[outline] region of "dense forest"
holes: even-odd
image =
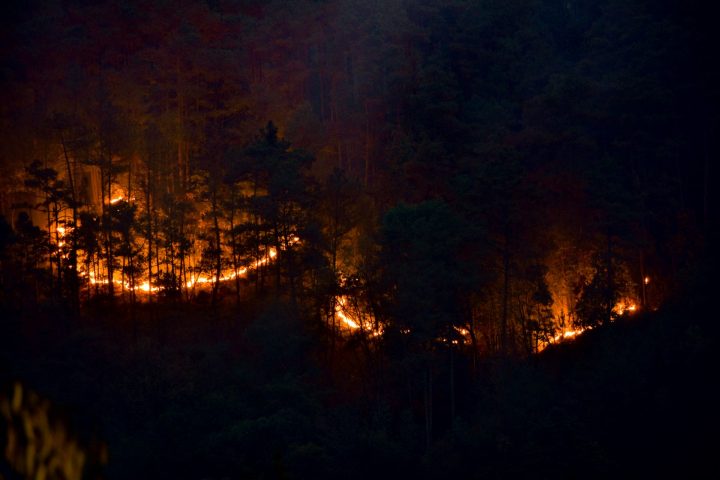
[[[286,478],[619,477],[701,473],[709,463],[717,395],[710,386],[717,328],[710,317],[718,221],[715,203],[717,140],[720,129],[720,69],[710,46],[719,41],[711,10],[698,1],[646,0],[222,0],[198,2],[53,0],[3,3],[0,21],[0,478]]]

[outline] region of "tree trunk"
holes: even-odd
[[[213,219],[213,225],[215,241],[215,280],[213,284],[212,297],[212,302],[213,308],[217,303],[217,298],[221,275],[221,253],[220,232],[218,216],[217,195],[217,191],[213,190],[211,193],[211,203]]]
[[[231,195],[229,217],[230,239],[231,250],[235,283],[236,297],[236,304],[240,304],[240,292],[239,259],[239,255],[237,241],[237,237],[235,229],[235,218],[237,199],[236,189],[234,185],[231,190]]]
[[[108,215],[104,217],[106,223],[105,228],[106,258],[108,274],[108,293],[111,300],[114,300],[114,277],[113,260],[112,237],[112,220],[111,216],[112,194],[112,154],[108,150],[107,155],[107,184],[108,206],[105,212]]]
[[[607,284],[606,289],[606,307],[605,322],[609,323],[612,319],[612,313],[614,306],[614,275],[612,261],[612,237],[610,227],[607,228],[607,265],[606,280]]]
[[[501,330],[501,349],[503,354],[508,354],[508,314],[509,292],[509,268],[510,264],[509,241],[509,226],[506,224],[504,233],[503,260],[503,284],[502,307]]]
[[[426,444],[426,453],[430,450],[432,439],[432,373],[430,367],[426,365],[425,374],[424,405],[425,409],[425,422]]]
[[[147,179],[147,183],[145,187],[145,198],[147,219],[146,232],[146,239],[148,248],[147,253],[147,268],[148,284],[149,288],[148,293],[148,302],[152,302],[152,291],[153,279],[152,270],[153,252],[152,247],[153,241],[152,218],[150,185],[151,178],[150,171],[148,171]]]
[[[281,275],[280,254],[280,244],[278,226],[276,221],[273,228],[274,240],[274,247],[276,252],[275,263],[275,285],[276,295],[280,294]]]
[[[70,186],[72,206],[71,204],[73,224],[73,233],[71,236],[71,248],[69,257],[71,273],[69,282],[71,298],[71,305],[74,312],[79,314],[80,304],[80,294],[78,277],[77,246],[77,237],[74,231],[78,227],[77,199],[73,175],[71,165],[64,138],[61,131],[60,137],[67,170],[69,186]]]
[[[187,284],[186,250],[184,246],[185,242],[185,211],[183,210],[180,214],[180,225],[179,232],[181,245],[182,247],[178,253],[180,264],[180,291],[181,299],[184,291],[185,300],[189,302],[189,292]]]
[[[368,102],[365,102],[366,123],[365,148],[365,155],[364,178],[364,186],[367,188],[369,180],[370,158],[370,116]]]
[[[450,420],[451,430],[454,423],[456,409],[455,394],[455,363],[453,343],[451,338],[450,349]]]

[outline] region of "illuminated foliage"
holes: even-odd
[[[106,463],[108,454],[104,449],[99,452],[89,452],[73,438],[66,428],[66,424],[52,415],[49,401],[42,398],[36,393],[23,387],[20,383],[15,383],[10,393],[0,395],[0,425],[4,434],[0,438],[0,446],[3,450],[3,458],[15,473],[26,478],[40,479],[47,478],[63,478],[69,480],[79,480],[89,477],[85,476],[87,463]],[[94,458],[98,453],[100,457]]]

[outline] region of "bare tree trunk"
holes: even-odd
[[[612,236],[609,226],[607,229],[607,265],[606,280],[607,284],[606,289],[606,307],[605,322],[610,322],[612,318],[612,313],[614,306],[613,302],[614,296],[614,275],[612,263]]]
[[[471,339],[473,354],[472,352],[473,379],[477,374],[478,352],[478,345],[477,338],[475,332],[474,325],[470,325],[471,328],[469,330]]]
[[[370,159],[370,116],[368,103],[366,100],[365,105],[366,120],[365,151],[365,156],[364,179],[364,186],[367,187],[369,179]]]
[[[453,426],[455,417],[456,410],[455,391],[455,365],[454,350],[452,340],[450,346],[450,417],[451,427]]]
[[[186,170],[186,159],[184,153],[184,115],[185,105],[184,86],[182,81],[182,77],[179,57],[176,57],[176,64],[177,86],[178,103],[177,112],[178,137],[177,148],[177,155],[178,181],[181,191],[185,189],[187,179],[185,174]]]
[[[152,292],[153,278],[152,271],[153,251],[152,247],[153,241],[152,218],[151,195],[150,191],[151,187],[151,177],[149,169],[148,172],[145,189],[145,197],[147,220],[146,230],[147,252],[147,268],[148,284],[149,288],[148,293],[148,301],[152,303]]]
[[[217,192],[214,188],[211,194],[211,204],[213,219],[213,225],[215,241],[215,280],[213,284],[212,295],[212,305],[216,306],[221,274],[221,255],[222,251],[221,246],[220,232],[218,216]]]
[[[280,294],[281,275],[280,254],[280,247],[279,234],[277,222],[275,220],[273,229],[274,237],[274,246],[276,251],[275,264],[275,285],[276,295]]]
[[[106,258],[108,274],[108,293],[110,298],[114,300],[114,277],[113,260],[112,237],[112,219],[110,214],[112,201],[112,154],[109,150],[107,153],[107,184],[108,208],[104,210],[107,214],[104,218],[106,222],[105,228]]]
[[[240,270],[239,261],[239,255],[237,241],[237,237],[235,229],[235,218],[237,199],[236,189],[234,184],[231,191],[231,196],[229,218],[231,252],[233,265],[236,295],[236,305],[240,303],[240,283],[239,268]]]
[[[508,314],[509,292],[509,268],[510,264],[509,245],[509,228],[506,224],[505,228],[503,252],[503,288],[502,307],[501,330],[501,349],[503,354],[508,354]]]
[[[72,308],[75,313],[79,313],[80,305],[80,294],[78,278],[77,245],[77,236],[74,231],[71,237],[71,248],[69,257],[71,273],[69,282],[71,294],[71,302]],[[65,141],[61,131],[60,137],[67,170],[68,178],[71,194],[71,206],[73,222],[73,231],[78,227],[77,199],[73,175],[70,161]]]
[[[47,225],[48,241],[52,240],[52,218],[50,208],[49,197],[46,193],[46,203]],[[53,297],[54,297],[55,274],[54,270],[52,254],[48,252],[48,260],[50,267],[49,283],[50,291]]]
[[[60,249],[59,218],[59,206],[57,202],[53,202],[53,220],[55,228],[55,245],[57,246],[56,255],[57,279],[57,295],[60,299],[62,296],[62,254]]]
[[[426,365],[425,374],[424,405],[425,407],[425,422],[426,444],[426,452],[430,450],[432,439],[432,373],[430,367]]]

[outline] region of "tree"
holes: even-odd
[[[348,268],[347,259],[342,258],[342,248],[351,231],[358,226],[359,212],[362,205],[360,195],[360,186],[348,178],[343,170],[336,168],[326,180],[320,192],[320,200],[318,204],[318,215],[323,231],[323,252],[328,258],[330,268],[326,293],[330,300],[325,302],[328,307],[325,313],[334,339],[335,332],[335,320],[336,298],[340,293],[339,287],[344,277],[352,273]]]
[[[426,444],[429,448],[432,435],[432,400],[433,396],[432,379],[432,354],[438,342],[448,344],[452,354],[453,346],[452,340],[456,338],[455,327],[462,325],[460,309],[461,299],[468,277],[460,262],[459,250],[464,240],[464,230],[462,221],[445,203],[435,200],[413,205],[401,204],[391,210],[384,216],[381,231],[381,245],[380,262],[386,299],[384,307],[390,329],[407,337],[410,351],[418,355],[424,379],[424,396],[426,431]],[[451,397],[454,397],[453,366],[451,362]]]
[[[237,169],[232,175],[233,179],[249,181],[252,191],[251,203],[253,224],[251,229],[257,236],[266,231],[264,254],[269,255],[271,246],[276,253],[277,257],[274,263],[275,291],[279,295],[283,273],[287,276],[293,305],[297,297],[303,268],[299,254],[303,240],[303,230],[311,225],[311,207],[312,197],[309,192],[314,184],[307,171],[314,160],[312,156],[300,150],[291,149],[290,142],[279,138],[277,128],[269,121],[255,142],[242,151],[235,154]],[[261,238],[256,238],[256,245],[260,246]],[[259,258],[262,251],[255,254]]]
[[[43,288],[48,282],[52,285],[53,271],[47,269],[48,261],[54,250],[48,234],[33,224],[27,212],[21,212],[15,222],[13,231],[3,228],[0,256],[2,271],[2,277],[3,285],[8,287],[4,294],[8,296],[2,300],[19,300],[18,307],[22,308],[26,306],[37,305],[47,296],[53,297],[57,294],[52,288],[43,295]]]
[[[92,289],[94,288],[95,295],[99,295],[100,263],[100,256],[102,251],[100,243],[101,227],[100,218],[93,213],[89,212],[81,212],[79,215],[79,222],[73,233],[79,251],[84,252],[83,263],[86,276],[88,280],[87,291],[87,300],[90,299]]]
[[[556,329],[552,309],[553,299],[545,279],[548,269],[543,265],[534,264],[527,267],[522,278],[527,285],[522,285],[518,290],[517,308],[522,330],[521,340],[528,355],[540,351],[540,345],[546,345],[554,338]]]
[[[24,182],[26,186],[37,190],[43,195],[43,201],[32,206],[45,212],[47,217],[47,232],[48,238],[52,239],[52,257],[55,263],[54,272],[57,276],[53,287],[53,276],[50,277],[50,290],[54,296],[60,297],[63,293],[63,274],[64,270],[63,257],[64,234],[67,223],[64,218],[63,214],[70,200],[64,181],[59,179],[57,171],[48,167],[43,167],[39,161],[33,161],[26,171],[29,178]]]
[[[131,302],[134,303],[136,298],[136,289],[138,285],[136,280],[141,271],[142,260],[139,256],[142,250],[136,244],[137,231],[138,227],[136,220],[136,215],[137,207],[125,200],[121,200],[110,205],[110,214],[113,224],[112,230],[119,237],[112,240],[118,244],[114,250],[121,259],[121,284],[124,292],[126,284],[128,286]]]

